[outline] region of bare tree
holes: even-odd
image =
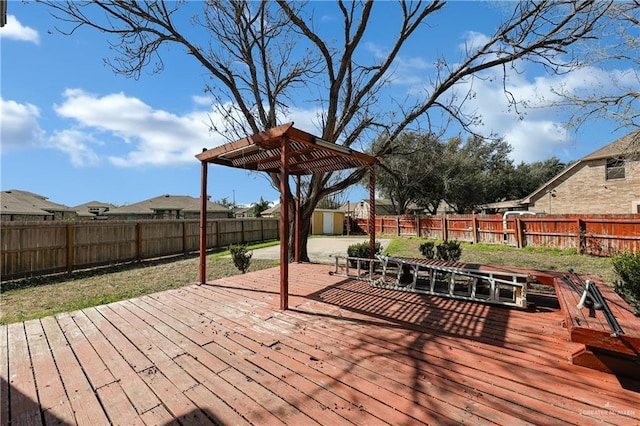
[[[589,70],[589,86],[576,88],[565,85],[555,89],[554,93],[560,99],[553,99],[549,104],[565,107],[571,112],[569,126],[577,129],[587,122],[603,119],[614,122],[619,129],[628,127],[631,131],[640,129],[640,0],[614,2],[606,14],[599,22],[598,27],[599,39],[587,38],[580,41],[576,47],[582,58],[581,66]],[[629,148],[637,151],[640,147],[640,132]]]
[[[510,3],[512,10],[502,23],[479,45],[470,45],[462,57],[452,61],[444,56],[436,58],[434,72],[420,92],[401,100],[388,97],[387,85],[393,81],[399,53],[411,38],[423,37],[426,50],[432,29],[428,25],[445,5],[442,0],[388,3],[375,3],[371,1],[337,1],[335,12],[341,19],[342,29],[326,39],[321,36],[322,22],[314,13],[314,3],[292,2],[283,0],[256,2],[241,0],[207,1],[189,22],[187,14],[194,6],[188,2],[78,1],[46,1],[54,15],[69,25],[61,30],[72,33],[85,25],[106,34],[116,56],[107,60],[116,72],[137,78],[143,69],[159,72],[163,67],[162,53],[164,45],[179,45],[206,69],[211,79],[206,89],[225,118],[225,127],[212,125],[212,129],[235,139],[267,129],[287,121],[287,106],[294,102],[314,104],[319,108],[317,122],[322,139],[348,146],[367,147],[375,137],[383,132],[388,135],[387,141],[379,145],[377,155],[384,155],[392,146],[395,139],[405,130],[439,133],[436,124],[444,117],[467,130],[482,119],[478,112],[466,112],[465,103],[475,95],[469,88],[482,71],[497,68],[507,73],[518,70],[524,60],[543,65],[549,72],[565,72],[579,63],[571,54],[573,44],[586,37],[592,37],[595,26],[611,6],[612,1],[578,1],[570,0],[522,1]],[[358,182],[367,171],[357,170],[336,178],[336,174],[318,174],[307,178],[301,211],[302,259],[307,259],[306,241],[312,213],[319,201]],[[387,52],[381,57],[360,54],[366,50],[367,33],[372,16],[378,12],[388,14],[394,6],[400,19],[388,19],[384,31],[394,38]],[[270,176],[275,187],[279,189],[279,176],[275,174]],[[514,105],[519,101],[505,90],[505,94]],[[301,100],[301,94],[312,94]]]

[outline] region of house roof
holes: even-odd
[[[278,203],[273,206],[261,212],[261,215],[268,215],[276,213],[280,211],[280,203]]]
[[[595,151],[582,158],[580,161],[587,161],[606,158],[610,158],[632,153],[637,153],[640,147],[640,131],[634,131]]]
[[[233,209],[233,213],[236,214],[248,212],[254,211],[253,210],[254,207],[239,207],[241,208],[237,208]]]
[[[49,201],[47,197],[37,194],[31,192],[12,189],[13,190],[2,191],[1,195],[0,210],[3,214],[12,214],[35,215],[41,216],[44,215],[50,216],[54,212],[74,212],[75,210],[67,206]]]
[[[200,212],[200,199],[189,196],[181,195],[172,195],[167,194],[145,200],[132,204],[109,210],[109,215],[128,214],[152,214],[156,211],[161,210],[178,210],[186,212]],[[223,206],[217,203],[208,201],[207,206],[207,212],[229,212],[230,210]]]
[[[97,201],[91,201],[86,203],[80,204],[72,208],[77,212],[78,216],[83,217],[95,217],[96,213],[92,213],[92,211],[98,211],[106,212],[111,210],[117,208],[117,206],[113,204],[109,203],[105,203]]]
[[[574,169],[582,165],[586,162],[627,155],[630,153],[637,153],[640,146],[640,131],[634,131],[614,141],[583,157],[566,168],[526,197],[521,200],[522,204],[530,203],[532,198],[551,187],[555,187],[554,183]]]
[[[288,123],[224,145],[205,151],[195,156],[201,161],[250,170],[277,173],[281,171],[282,161],[281,149],[283,140],[288,140],[288,173],[292,175],[303,175],[328,172],[371,165],[377,162],[376,158],[340,145],[326,141],[301,130],[294,128],[292,123]]]

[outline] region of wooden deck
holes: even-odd
[[[541,303],[535,311],[523,311],[463,301],[370,288],[367,283],[329,275],[332,266],[294,263],[290,268],[290,311],[279,311],[279,268],[275,268],[89,309],[1,327],[0,363],[1,424],[188,424],[397,425],[408,424],[638,424],[640,416],[640,382],[570,364],[566,359],[581,346],[569,341],[559,308]]]

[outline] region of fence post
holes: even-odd
[[[214,222],[216,227],[216,240],[215,245],[216,247],[220,247],[221,246],[220,241],[220,221],[218,220],[217,220]]]
[[[66,224],[67,248],[67,273],[71,273],[73,271],[74,257],[73,233],[73,224]]]
[[[442,217],[442,238],[444,242],[448,241],[448,224],[447,217],[446,215]]]
[[[400,236],[401,232],[400,231],[400,216],[396,216],[397,235],[398,236]]]
[[[187,248],[187,244],[186,225],[186,220],[183,219],[182,226],[182,240],[183,250],[183,254],[186,255],[188,251]]]
[[[517,248],[522,248],[523,246],[524,234],[524,229],[522,220],[520,217],[516,217],[516,244]]]
[[[136,222],[136,261],[138,261],[139,262],[142,258],[142,227],[140,222]]]
[[[475,214],[473,214],[472,219],[472,239],[474,244],[477,244],[478,242],[478,223],[477,218]]]
[[[261,241],[264,241],[264,220],[261,218],[259,218],[260,223]]]
[[[577,247],[580,254],[585,254],[586,250],[586,237],[587,239],[586,230],[586,226],[585,221],[578,217],[577,221],[577,225],[578,233],[577,237],[578,239],[578,243]]]
[[[416,234],[419,239],[421,237],[420,226],[420,216],[416,216]]]
[[[242,218],[240,222],[241,226],[241,235],[240,240],[241,238],[240,244],[244,244],[245,243],[244,226],[244,221]]]

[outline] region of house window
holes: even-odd
[[[606,166],[606,180],[619,179],[625,179],[625,162],[624,158],[617,157],[619,158],[613,158],[607,159]]]

